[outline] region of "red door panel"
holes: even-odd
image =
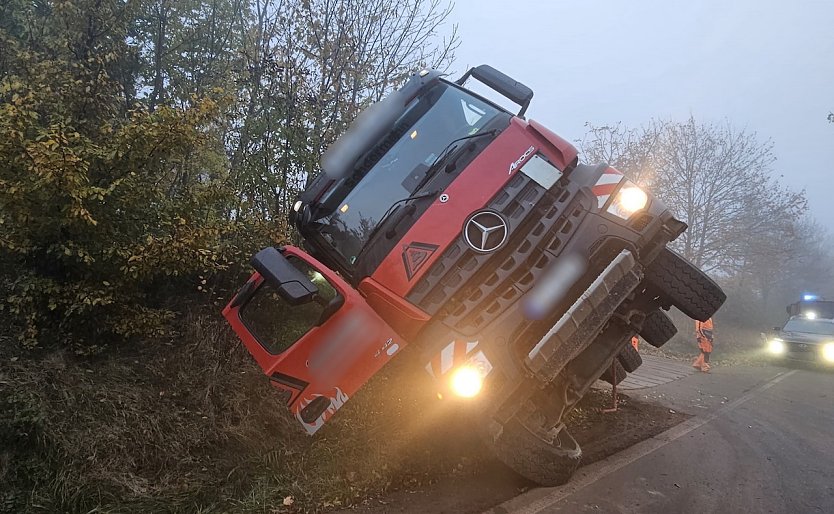
[[[287,396],[289,408],[309,434],[313,434],[372,376],[405,346],[406,342],[400,339],[391,327],[374,312],[361,295],[335,273],[296,247],[284,247],[284,257],[296,257],[316,270],[344,299],[342,306],[320,324],[311,328],[293,344],[279,354],[270,353],[241,319],[241,310],[246,308],[248,301],[235,305],[235,299],[222,312],[240,339],[275,386]],[[250,279],[254,287],[260,287],[264,279],[256,272]]]

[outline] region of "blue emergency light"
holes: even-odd
[[[817,295],[811,294],[804,294],[802,298],[803,298],[804,301],[811,301],[818,300],[819,297]]]

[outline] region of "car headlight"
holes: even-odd
[[[786,349],[785,345],[783,341],[777,338],[778,339],[773,339],[768,342],[767,348],[770,353],[776,355],[780,355],[785,353]]]
[[[649,198],[647,193],[626,179],[606,211],[626,220],[633,214],[645,208],[648,204]]]
[[[823,345],[822,352],[823,359],[829,362],[834,362],[834,342],[830,342]]]

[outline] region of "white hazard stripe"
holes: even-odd
[[[595,185],[613,184],[618,183],[623,179],[623,175],[615,173],[603,173],[601,177],[598,180]]]
[[[603,173],[592,188],[592,192],[598,198],[598,207],[602,208],[616,189],[621,181],[625,178],[623,174],[613,168],[609,167]]]
[[[446,373],[453,367],[454,363],[454,342],[452,342],[443,349],[441,353],[441,365],[440,374],[442,375]]]
[[[433,377],[435,377],[435,374],[431,362],[429,362],[425,367],[426,371]]]
[[[436,378],[446,374],[456,367],[467,362],[478,349],[479,341],[473,341],[465,342],[458,340],[454,340],[448,344],[437,354],[436,354],[425,367],[426,371],[431,375]]]

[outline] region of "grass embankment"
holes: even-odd
[[[0,338],[0,477],[0,512],[86,512],[96,509],[109,512],[187,511],[218,512],[291,512],[318,511],[353,505],[395,490],[431,490],[430,484],[453,477],[476,476],[496,464],[463,417],[451,404],[435,400],[431,379],[404,354],[393,362],[352,399],[343,410],[314,437],[306,436],[270,387],[262,373],[217,315],[211,314],[182,319],[183,337],[176,341],[158,341],[111,349],[107,354],[85,359],[60,351],[35,354],[20,349],[11,337]],[[679,421],[638,402],[615,417],[598,413],[612,401],[607,391],[593,391],[572,414],[567,422],[592,461],[660,431]]]
[[[401,367],[381,373],[313,438],[304,435],[258,369],[224,324],[211,315],[182,320],[185,333],[180,341],[145,343],[128,349],[123,347],[96,358],[79,358],[61,351],[36,355],[19,350],[9,337],[1,340],[3,359],[0,366],[0,511],[86,511],[96,508],[114,512],[171,510],[208,511],[302,511],[349,505],[392,488],[425,484],[440,475],[477,467],[477,459],[489,457],[459,419],[439,412],[426,375]]]

